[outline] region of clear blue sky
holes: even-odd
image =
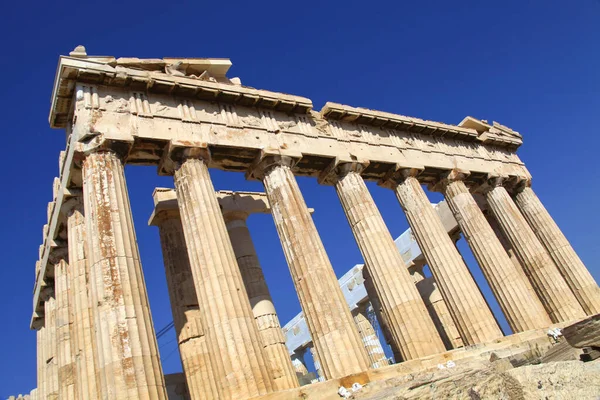
[[[334,5],[327,2],[182,2],[148,1],[139,3],[121,1],[87,2],[4,2],[0,18],[0,37],[3,59],[0,68],[3,80],[0,99],[3,146],[2,243],[5,250],[0,277],[0,399],[35,387],[35,333],[29,330],[35,265],[59,153],[65,144],[64,131],[50,130],[47,120],[49,102],[58,56],[84,43],[89,54],[142,57],[228,57],[234,62],[229,76],[239,76],[246,85],[310,97],[318,110],[327,100],[456,124],[466,115],[498,121],[522,133],[525,142],[519,152],[534,177],[534,188],[593,274],[599,279],[598,242],[600,219],[597,209],[599,173],[597,154],[600,144],[596,119],[600,111],[600,23],[599,0],[491,2],[362,2],[344,1]],[[152,209],[151,193],[155,186],[172,186],[171,178],[158,178],[154,168],[128,167],[126,171],[139,243],[155,325],[158,330],[171,320],[157,229],[145,226]],[[338,277],[361,259],[333,188],[318,186],[313,179],[299,179],[308,205],[316,209],[314,217]],[[269,216],[252,216],[249,223],[282,323],[300,310],[274,226]],[[408,225],[392,192],[369,185],[393,236],[401,234]],[[212,172],[216,189],[262,190],[261,184],[246,182],[240,174]],[[159,342],[167,373],[180,369],[172,334]],[[461,249],[480,283],[481,274],[463,243]],[[495,311],[499,310],[486,285],[482,286]]]

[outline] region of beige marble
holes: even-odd
[[[502,333],[462,258],[453,243],[415,176],[418,171],[404,170],[396,174],[394,178],[386,183],[395,190],[398,199],[405,213],[410,226],[420,248],[423,253],[456,325],[465,344],[474,344],[491,341],[502,337]]]
[[[369,365],[368,357],[338,283],[331,264],[290,166],[292,162],[288,157],[267,156],[259,164],[254,172],[263,182],[270,204],[274,221],[292,277],[322,371],[326,379],[341,377],[366,370]]]
[[[327,380],[323,373],[323,371],[321,363],[319,357],[319,355],[314,347],[309,347],[309,350],[313,359],[313,363],[314,365],[317,378],[317,381],[322,382],[326,381]]]
[[[593,277],[535,193],[526,183],[517,188],[513,194],[515,202],[521,212],[547,251],[587,315],[592,315],[600,313],[600,288]]]
[[[308,374],[309,373],[305,362],[304,355],[305,349],[304,351],[303,349],[302,354],[295,353],[291,356],[292,364],[297,375],[298,376],[304,376]]]
[[[374,287],[372,279],[367,269],[363,265],[362,272],[364,280],[365,289],[367,292],[367,296],[375,313],[385,340],[386,344],[390,346],[393,354],[394,362],[399,363],[403,361],[402,355],[391,335],[385,315],[382,313],[382,309],[378,295]]]
[[[46,328],[43,326],[36,331],[36,339],[37,361],[37,392],[40,398],[45,399],[46,395],[45,390],[45,382],[46,376],[45,371],[46,365],[45,352]]]
[[[264,356],[260,338],[248,297],[209,174],[208,167],[204,159],[194,158],[184,158],[173,174],[183,229],[186,241],[191,269],[201,312],[204,318],[207,340],[212,365],[224,399],[242,399],[273,392],[273,383],[267,362]]]
[[[54,295],[52,293],[45,302],[45,321],[46,335],[44,355],[45,355],[45,381],[44,385],[46,398],[48,400],[55,400],[59,399],[59,385],[58,374],[56,328],[56,303]]]
[[[180,356],[191,400],[210,399],[220,399],[220,391],[212,366],[203,322],[188,256],[187,248],[178,210],[155,211],[149,224],[159,227],[160,238],[173,319],[178,342]],[[160,189],[154,192],[155,206],[160,200]]]
[[[556,266],[515,204],[507,191],[502,185],[502,178],[489,178],[487,185],[480,189],[485,192],[486,199],[490,209],[516,253],[532,285],[553,323],[562,322],[584,317],[585,313],[560,273]]]
[[[353,163],[346,163],[336,166],[332,174],[334,185],[343,208],[372,280],[376,291],[392,337],[404,360],[408,360],[442,352],[445,348],[409,273],[389,231],[360,174],[363,165]]]
[[[384,352],[384,350],[375,330],[368,318],[366,306],[361,306],[353,310],[352,314],[363,342],[371,363],[371,368],[379,368],[390,364]]]
[[[532,287],[523,270],[513,264],[464,182],[466,175],[456,170],[446,174],[437,186],[444,194],[448,204],[485,277],[513,332],[519,332],[551,326],[551,321],[538,298],[532,295]]]
[[[90,265],[89,280],[96,337],[98,371],[101,385],[101,397],[105,399],[166,399],[165,384],[141,266],[124,174],[123,162],[117,154],[111,151],[101,151],[88,154],[83,161],[82,170],[86,226],[87,256]]]
[[[227,229],[250,302],[263,346],[265,355],[269,363],[273,380],[276,390],[284,390],[298,387],[299,383],[285,344],[285,340],[275,308],[268,288],[261,267],[250,233],[246,224],[247,213],[242,211],[229,210],[223,206],[223,215],[226,222]]]
[[[437,285],[433,276],[429,277],[425,277],[423,270],[424,265],[414,265],[409,268],[417,288],[426,306],[430,316],[433,321],[447,351],[465,346],[445,302]]]
[[[73,400],[78,399],[77,388],[75,357],[73,351],[73,337],[71,309],[72,305],[69,300],[70,294],[69,275],[73,272],[69,271],[72,267],[64,260],[60,260],[55,266],[55,272],[54,277],[56,304],[56,342],[58,377],[58,399]]]
[[[100,376],[97,367],[97,349],[90,290],[88,286],[89,276],[89,265],[87,256],[86,231],[82,197],[77,197],[70,200],[65,212],[67,216],[68,250],[70,272],[69,277],[70,292],[72,301],[73,327],[74,334],[72,339],[75,364],[78,398],[80,400],[94,400],[99,399]]]

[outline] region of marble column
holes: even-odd
[[[291,356],[292,364],[294,368],[295,372],[301,376],[304,376],[308,374],[308,372],[304,358],[305,349],[302,349],[300,353],[296,352]]]
[[[248,297],[215,193],[206,161],[199,158],[183,158],[174,173],[174,178],[183,229],[188,250],[189,259],[196,291],[199,297],[199,307],[204,319],[211,364],[222,392],[222,399],[242,399],[273,392],[273,384],[267,362],[264,356],[261,342]]]
[[[57,362],[56,329],[56,303],[54,295],[53,293],[45,302],[45,323],[46,333],[45,348],[44,352],[46,365],[45,370],[45,394],[47,400],[55,400],[59,399],[58,365]]]
[[[275,224],[307,324],[325,378],[330,379],[342,377],[367,370],[369,365],[368,358],[328,257],[290,166],[293,161],[287,157],[267,156],[260,163],[254,172],[263,182],[270,204]]]
[[[313,358],[313,362],[315,369],[318,381],[321,382],[325,381],[326,379],[323,373],[322,366],[319,357],[319,355],[314,347],[309,347],[311,355]]]
[[[369,357],[371,364],[371,368],[378,368],[389,365],[389,362],[384,352],[384,350],[375,330],[368,318],[366,306],[361,306],[353,310],[352,314],[365,348]]]
[[[273,380],[276,390],[284,390],[299,387],[299,383],[292,365],[278,317],[258,259],[252,239],[246,223],[247,214],[243,212],[229,212],[222,210],[228,232],[247,293],[249,298],[264,350],[265,356],[269,362]]]
[[[101,151],[86,155],[82,165],[87,247],[87,255],[89,263],[89,281],[96,334],[98,372],[101,376],[101,397],[109,399],[166,399],[165,384],[141,266],[124,174],[123,162],[117,154],[111,151]]]
[[[491,341],[502,337],[502,333],[470,273],[432,206],[416,177],[417,172],[413,170],[402,170],[391,180],[386,183],[394,189],[418,244],[424,255],[463,340],[467,344],[474,344]]]
[[[89,275],[89,266],[87,257],[85,221],[83,207],[83,200],[80,196],[68,201],[70,206],[66,213],[67,217],[68,251],[70,272],[69,277],[70,292],[72,301],[73,327],[74,336],[72,338],[75,362],[76,379],[78,396],[79,400],[94,400],[99,399],[99,376],[97,368],[97,349],[91,300],[91,295],[88,287]]]
[[[181,360],[191,400],[208,399],[220,399],[220,391],[216,381],[210,359],[209,348],[207,342],[190,264],[181,221],[177,210],[154,212],[149,224],[157,226],[159,231],[171,307]],[[155,205],[159,193],[155,192]]]
[[[382,312],[382,309],[378,295],[374,287],[372,279],[367,269],[363,265],[362,271],[365,289],[370,303],[375,313],[385,340],[387,345],[391,348],[395,364],[403,361],[403,359],[400,351],[392,337],[388,323]]]
[[[496,236],[463,180],[467,175],[455,170],[450,172],[441,180],[437,186],[442,192],[481,269],[513,332],[521,332],[533,329],[546,328],[552,324],[538,298],[532,295],[531,285],[523,271],[514,265]]]
[[[388,322],[391,335],[401,353],[404,361],[443,352],[445,348],[419,294],[389,231],[362,178],[359,173],[363,167],[359,164],[344,163],[335,168],[333,181],[339,198],[372,280],[374,288],[378,295],[383,314]]]
[[[426,306],[430,316],[433,321],[440,336],[447,350],[459,348],[465,346],[457,328],[453,320],[449,310],[433,277],[425,277],[423,270],[424,265],[415,265],[409,268],[416,286]]]
[[[71,306],[69,300],[70,294],[69,278],[71,266],[67,264],[64,260],[60,260],[54,267],[55,297],[56,295],[56,335],[57,357],[58,380],[59,384],[58,391],[58,398],[62,400],[76,400],[78,395],[76,383],[75,360],[73,352],[72,339],[72,335]]]
[[[553,323],[569,321],[586,316],[584,312],[554,263],[503,186],[501,178],[491,178],[481,189],[485,194],[489,207],[515,251],[523,266],[526,274]]]
[[[36,331],[37,361],[37,384],[38,394],[42,400],[46,398],[45,387],[45,381],[46,373],[45,375],[46,364],[45,351],[46,329],[43,325]]]
[[[600,288],[567,239],[546,209],[530,186],[526,183],[517,187],[513,195],[516,204],[534,232],[547,251],[585,312],[589,315],[600,313]]]

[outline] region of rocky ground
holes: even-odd
[[[392,399],[396,400],[413,399],[467,399],[471,400],[488,399],[516,400],[527,399],[555,399],[568,400],[600,399],[600,361],[585,363],[578,361],[560,361],[514,368],[507,360],[501,359],[487,363],[479,362],[439,370],[432,370],[367,385],[350,398],[366,400]]]
[[[473,359],[465,363],[435,368],[396,378],[370,383],[349,397],[356,400],[403,399],[464,399],[473,400],[488,399],[511,400],[531,399],[556,400],[575,400],[600,399],[600,358],[593,361],[581,362],[580,358],[585,347],[594,345],[597,352],[600,341],[600,316],[596,316],[566,328],[563,332],[566,336],[542,354],[529,351],[503,358],[492,352],[489,357]]]

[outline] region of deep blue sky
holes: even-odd
[[[60,150],[65,147],[64,132],[50,129],[47,120],[52,85],[59,54],[66,54],[79,44],[85,44],[88,54],[141,57],[228,57],[234,62],[229,76],[239,76],[246,85],[310,97],[318,110],[327,100],[456,124],[466,115],[498,121],[522,133],[525,142],[519,152],[534,177],[534,188],[595,277],[600,278],[598,255],[599,216],[597,208],[599,170],[597,156],[600,140],[596,120],[600,111],[600,55],[600,2],[595,0],[564,1],[472,2],[341,2],[332,5],[325,2],[181,2],[149,1],[143,3],[123,2],[4,2],[0,16],[0,37],[3,59],[0,68],[4,81],[0,95],[3,135],[3,156],[1,208],[4,212],[1,239],[5,250],[0,277],[0,398],[35,387],[35,333],[29,330],[34,269]],[[157,331],[171,320],[157,229],[145,226],[152,209],[151,193],[155,186],[172,186],[171,178],[158,178],[154,168],[127,167],[127,179],[153,316]],[[319,187],[313,179],[299,179],[308,204],[316,209],[314,217],[338,277],[361,259],[333,188]],[[267,216],[251,216],[250,225],[282,324],[300,310],[272,220]],[[407,229],[406,221],[392,192],[369,185],[394,237]],[[263,190],[259,183],[245,182],[242,175],[214,171],[212,175],[216,189]],[[172,334],[159,340],[166,373],[180,369]],[[461,249],[480,283],[481,274],[462,243]]]

